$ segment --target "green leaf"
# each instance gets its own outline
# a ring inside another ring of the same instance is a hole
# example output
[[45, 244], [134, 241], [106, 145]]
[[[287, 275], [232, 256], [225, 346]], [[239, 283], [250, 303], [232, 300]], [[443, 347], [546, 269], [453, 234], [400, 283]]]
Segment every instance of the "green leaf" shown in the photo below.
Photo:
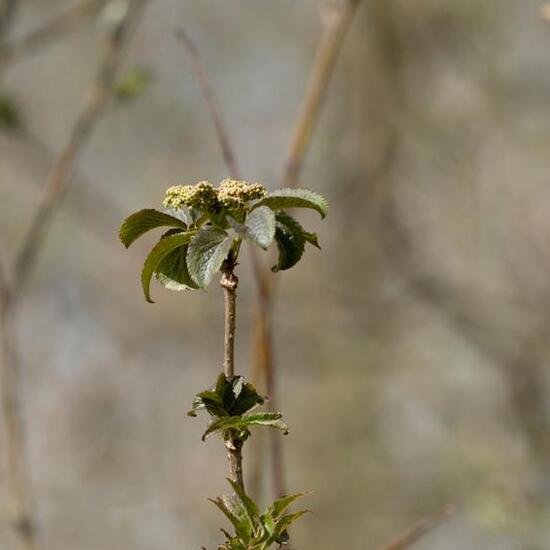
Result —
[[15, 97], [8, 94], [6, 92], [0, 91], [0, 128], [8, 130], [15, 130], [21, 128], [22, 122], [21, 112]]
[[209, 414], [216, 417], [225, 417], [229, 416], [223, 405], [223, 402], [221, 398], [216, 392], [207, 390], [200, 393], [193, 399], [192, 408], [187, 414], [190, 416], [196, 416], [196, 412], [202, 409], [206, 409]]
[[306, 232], [304, 229], [303, 234], [303, 235], [306, 241], [320, 250], [321, 250], [321, 248], [318, 241], [318, 237], [316, 233], [312, 232]]
[[152, 80], [150, 72], [148, 70], [141, 67], [133, 67], [122, 74], [115, 87], [115, 93], [116, 99], [122, 102], [129, 102], [138, 98], [148, 87]]
[[208, 227], [200, 230], [195, 236], [188, 247], [187, 258], [187, 263], [190, 275], [194, 282], [201, 288], [206, 288], [211, 281], [213, 276], [220, 268], [223, 262], [226, 258], [232, 245], [232, 240], [224, 230], [213, 227]]
[[275, 233], [275, 214], [268, 206], [260, 206], [252, 211], [247, 217], [244, 224], [242, 224], [230, 218], [229, 220], [234, 230], [241, 236], [250, 240], [262, 248], [267, 249], [273, 240]]
[[246, 510], [251, 522], [254, 527], [257, 525], [259, 519], [260, 513], [258, 507], [254, 501], [246, 494], [244, 490], [239, 484], [232, 480], [228, 478], [227, 480], [230, 484]]
[[288, 527], [297, 520], [304, 515], [311, 512], [308, 510], [302, 510], [295, 513], [283, 516], [279, 520], [276, 524], [274, 534], [274, 538], [277, 542], [283, 535]]
[[309, 492], [303, 492], [281, 497], [281, 498], [274, 501], [268, 509], [268, 513], [270, 514], [272, 518], [276, 520], [285, 513], [288, 508], [297, 500], [309, 494]]
[[163, 238], [155, 245], [147, 257], [142, 270], [141, 277], [142, 287], [146, 301], [150, 303], [154, 303], [150, 296], [150, 284], [153, 274], [166, 256], [176, 249], [187, 244], [193, 238], [194, 232], [188, 232], [186, 233], [180, 233]]
[[269, 193], [255, 204], [254, 209], [263, 206], [267, 206], [275, 211], [293, 207], [309, 208], [318, 211], [323, 219], [328, 211], [328, 204], [325, 198], [318, 194], [306, 189], [297, 189], [283, 188]]
[[265, 399], [257, 393], [256, 389], [249, 383], [245, 383], [242, 388], [240, 394], [233, 405], [230, 410], [230, 415], [235, 416], [242, 415], [255, 407], [264, 403]]
[[225, 495], [214, 499], [208, 499], [213, 503], [223, 512], [232, 524], [237, 534], [246, 545], [252, 537], [253, 525], [243, 504], [238, 498], [231, 496]]
[[187, 252], [188, 246], [185, 245], [169, 253], [161, 262], [155, 271], [155, 276], [158, 282], [164, 287], [170, 290], [180, 291], [184, 290], [197, 289], [198, 287], [195, 282], [191, 279], [187, 265]]
[[134, 213], [127, 218], [120, 227], [119, 234], [120, 239], [127, 249], [134, 241], [147, 232], [155, 228], [164, 226], [179, 227], [187, 229], [186, 224], [181, 220], [168, 214], [152, 209], [144, 209]]
[[203, 442], [212, 434], [219, 431], [226, 431], [231, 429], [244, 430], [251, 426], [269, 426], [281, 430], [288, 435], [288, 427], [282, 419], [282, 413], [259, 412], [240, 416], [234, 416], [221, 418], [212, 422], [202, 436]]
[[279, 212], [276, 218], [276, 228], [275, 239], [277, 243], [279, 253], [278, 262], [271, 270], [275, 272], [288, 269], [294, 266], [301, 258], [303, 254], [305, 246], [305, 238], [303, 230], [300, 224], [291, 216], [285, 213]]

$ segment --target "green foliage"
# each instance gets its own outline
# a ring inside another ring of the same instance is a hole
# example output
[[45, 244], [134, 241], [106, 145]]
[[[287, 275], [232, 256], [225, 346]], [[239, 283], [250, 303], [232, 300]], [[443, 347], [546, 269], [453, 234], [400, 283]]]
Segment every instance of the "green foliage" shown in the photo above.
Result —
[[187, 229], [187, 225], [180, 219], [174, 216], [152, 209], [143, 209], [132, 214], [124, 221], [119, 230], [119, 237], [124, 246], [127, 248], [140, 237], [147, 232], [158, 227], [168, 227], [172, 226]]
[[147, 302], [154, 303], [150, 296], [150, 284], [152, 277], [155, 272], [171, 252], [188, 244], [194, 236], [194, 232], [185, 232], [163, 237], [152, 249], [146, 259], [141, 274], [142, 288]]
[[266, 250], [275, 239], [279, 252], [279, 259], [273, 271], [285, 270], [295, 265], [302, 257], [306, 242], [319, 248], [316, 234], [305, 231], [299, 223], [282, 209], [296, 207], [314, 209], [324, 217], [328, 210], [326, 200], [316, 193], [303, 189], [283, 189], [268, 193], [262, 185], [233, 180], [223, 180], [217, 188], [208, 182], [200, 182], [195, 185], [176, 185], [167, 190], [164, 204], [166, 212], [150, 209], [141, 210], [129, 216], [121, 226], [119, 233], [122, 243], [127, 247], [150, 230], [161, 227], [174, 228], [164, 234], [147, 257], [142, 273], [142, 285], [145, 298], [150, 303], [150, 281], [154, 275], [161, 285], [168, 289], [175, 290], [206, 288], [214, 276], [225, 264], [230, 267], [236, 265], [242, 241], [246, 240]]
[[151, 73], [146, 69], [142, 67], [135, 67], [128, 70], [122, 74], [115, 87], [115, 96], [118, 101], [126, 103], [137, 99], [149, 86], [152, 80]]
[[220, 433], [225, 440], [230, 438], [245, 441], [250, 435], [249, 427], [254, 426], [266, 426], [276, 428], [287, 434], [289, 429], [282, 419], [282, 413], [262, 412], [245, 414], [265, 402], [265, 398], [259, 395], [254, 387], [240, 376], [236, 376], [229, 382], [221, 372], [215, 386], [198, 394], [193, 401], [192, 408], [187, 415], [195, 417], [198, 410], [206, 410], [213, 418], [201, 439], [205, 440], [214, 433]]
[[282, 419], [282, 414], [278, 412], [274, 413], [268, 412], [255, 413], [228, 417], [222, 417], [212, 421], [202, 436], [203, 441], [207, 439], [212, 433], [220, 432], [225, 440], [230, 438], [245, 441], [250, 435], [249, 427], [254, 426], [266, 426], [275, 428], [281, 430], [286, 436], [288, 433], [288, 428], [286, 424]]
[[188, 416], [196, 416], [196, 412], [204, 409], [212, 416], [217, 418], [224, 417], [238, 416], [243, 414], [264, 403], [266, 399], [259, 395], [252, 384], [245, 382], [244, 378], [240, 376], [236, 376], [230, 381], [227, 380], [223, 372], [218, 375], [217, 384], [208, 390], [199, 393], [195, 398], [192, 405], [192, 409], [188, 412]]
[[306, 189], [293, 189], [285, 188], [269, 193], [255, 204], [256, 207], [263, 206], [267, 206], [273, 210], [276, 211], [294, 207], [314, 209], [319, 212], [323, 219], [328, 213], [328, 203], [322, 196]]
[[259, 246], [263, 249], [267, 249], [273, 240], [275, 233], [275, 214], [270, 208], [263, 206], [253, 210], [248, 216], [244, 224], [241, 224], [230, 218], [229, 221], [234, 230], [242, 237], [248, 239]]
[[227, 257], [233, 241], [225, 230], [215, 227], [207, 227], [200, 230], [190, 244], [187, 253], [187, 263], [189, 271], [191, 277], [200, 288], [205, 288], [209, 285], [214, 274], [221, 268], [222, 264]]
[[264, 513], [260, 513], [258, 506], [254, 502], [236, 482], [228, 480], [234, 490], [234, 495], [225, 495], [211, 500], [222, 512], [228, 519], [234, 528], [235, 534], [233, 535], [222, 529], [226, 539], [224, 543], [218, 547], [218, 550], [267, 550], [275, 544], [285, 544], [288, 540], [287, 530], [290, 525], [309, 511], [303, 510], [289, 514], [285, 514], [291, 504], [308, 493], [300, 493], [283, 497], [273, 502]]
[[5, 92], [0, 91], [0, 128], [8, 130], [16, 130], [20, 128], [22, 124], [20, 109], [15, 98]]

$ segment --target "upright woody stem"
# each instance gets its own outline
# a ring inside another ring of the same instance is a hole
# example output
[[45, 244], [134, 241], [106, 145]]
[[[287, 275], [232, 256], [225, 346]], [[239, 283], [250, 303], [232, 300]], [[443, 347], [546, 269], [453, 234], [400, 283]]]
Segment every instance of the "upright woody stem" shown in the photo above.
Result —
[[[234, 266], [233, 262], [226, 262], [222, 269], [222, 276], [220, 284], [224, 290], [225, 318], [224, 359], [224, 373], [227, 381], [231, 381], [235, 377], [234, 356], [234, 352], [236, 325], [236, 290], [238, 286], [238, 279], [234, 272]], [[242, 448], [243, 442], [232, 435], [224, 442], [228, 451], [228, 457], [231, 479], [237, 483], [244, 489], [244, 482], [242, 464]]]

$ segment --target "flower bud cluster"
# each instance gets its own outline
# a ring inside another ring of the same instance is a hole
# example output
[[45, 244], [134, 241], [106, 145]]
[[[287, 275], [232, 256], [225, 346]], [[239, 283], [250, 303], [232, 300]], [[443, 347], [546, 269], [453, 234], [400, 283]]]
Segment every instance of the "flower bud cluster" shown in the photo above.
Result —
[[165, 198], [163, 203], [165, 207], [177, 209], [185, 206], [204, 211], [216, 212], [222, 209], [232, 211], [244, 209], [249, 201], [261, 198], [268, 192], [262, 184], [253, 184], [243, 181], [227, 179], [221, 182], [218, 188], [206, 181], [202, 181], [194, 185], [177, 185], [167, 189]]
[[218, 191], [218, 198], [223, 207], [227, 210], [238, 210], [243, 208], [249, 201], [261, 198], [268, 192], [262, 184], [250, 184], [244, 181], [226, 179], [221, 182]]
[[211, 210], [217, 207], [218, 202], [216, 189], [208, 181], [202, 181], [194, 185], [177, 185], [169, 188], [166, 192], [166, 196], [163, 203], [165, 207], [177, 209], [186, 206], [201, 210]]

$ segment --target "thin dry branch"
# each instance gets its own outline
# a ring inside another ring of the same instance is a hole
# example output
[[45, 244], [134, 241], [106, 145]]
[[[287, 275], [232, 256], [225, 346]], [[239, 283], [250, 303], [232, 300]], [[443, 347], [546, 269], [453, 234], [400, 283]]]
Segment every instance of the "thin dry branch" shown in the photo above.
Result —
[[[339, 52], [349, 29], [360, 0], [343, 0], [339, 6], [326, 21], [326, 25], [317, 50], [302, 103], [289, 145], [281, 187], [295, 187], [317, 123]], [[254, 372], [264, 377], [268, 394], [270, 397], [269, 408], [277, 409], [277, 393], [275, 367], [273, 358], [271, 318], [272, 304], [274, 299], [275, 285], [268, 267], [264, 265], [255, 269], [259, 292], [258, 306], [254, 323], [257, 328], [253, 345], [254, 353]], [[271, 434], [272, 471], [274, 490], [278, 497], [287, 493], [285, 479], [283, 457], [279, 439]]]
[[229, 136], [227, 129], [210, 82], [204, 69], [196, 45], [187, 32], [181, 27], [176, 30], [176, 36], [180, 39], [186, 50], [192, 69], [199, 86], [215, 128], [218, 141], [221, 148], [223, 157], [231, 177], [235, 179], [240, 179], [238, 167], [235, 154]]
[[6, 285], [1, 318], [0, 335], [1, 354], [0, 359], [0, 379], [6, 455], [7, 459], [7, 488], [12, 525], [21, 549], [32, 550], [36, 547], [35, 526], [32, 504], [31, 478], [28, 469], [28, 456], [26, 448], [25, 430], [20, 399], [19, 377], [20, 373], [15, 346], [13, 326], [18, 300], [21, 296], [43, 244], [50, 222], [58, 210], [70, 184], [72, 174], [77, 158], [110, 99], [123, 48], [147, 0], [131, 0], [124, 15], [107, 38], [106, 50], [92, 83], [90, 93], [74, 125], [67, 144], [55, 164], [47, 181], [44, 194], [31, 222], [29, 231], [16, 258], [11, 285]]
[[72, 129], [68, 141], [50, 173], [45, 190], [28, 232], [16, 260], [13, 292], [17, 297], [23, 289], [33, 268], [51, 219], [62, 201], [70, 185], [72, 173], [79, 155], [108, 104], [113, 92], [113, 87], [121, 59], [122, 51], [129, 34], [147, 0], [133, 0], [129, 3], [127, 13], [108, 38], [105, 53], [101, 61], [86, 101]]
[[[284, 174], [282, 186], [295, 186], [316, 125], [338, 55], [360, 0], [342, 0], [341, 4], [327, 23], [317, 51], [288, 151], [287, 159], [284, 165]], [[270, 410], [277, 410], [276, 382], [273, 361], [271, 314], [274, 287], [271, 273], [267, 267], [260, 262], [257, 254], [252, 250], [252, 261], [258, 292], [258, 307], [255, 317], [254, 325], [256, 329], [253, 339], [254, 373], [255, 383], [263, 375], [269, 399], [268, 406]], [[179, 28], [176, 34], [186, 48], [192, 67], [216, 130], [217, 136], [230, 176], [239, 179], [239, 172], [235, 155], [211, 85], [202, 64], [196, 46], [185, 30]], [[273, 488], [277, 496], [282, 496], [286, 491], [283, 457], [279, 436], [271, 434], [270, 444], [271, 448]]]
[[343, 43], [346, 37], [357, 8], [361, 0], [341, 0], [341, 6], [327, 18], [325, 29], [317, 50], [305, 93], [289, 146], [286, 160], [282, 187], [296, 187], [301, 169], [315, 130], [334, 68]]
[[53, 16], [40, 26], [19, 38], [15, 39], [11, 42], [0, 45], [0, 64], [5, 66], [39, 50], [75, 32], [90, 18], [98, 14], [108, 0], [82, 0], [77, 3], [72, 3], [61, 12]]
[[434, 514], [421, 520], [391, 542], [379, 548], [378, 550], [403, 550], [412, 546], [428, 533], [431, 531], [447, 519], [453, 516], [455, 512], [455, 507], [452, 505], [447, 505]]

